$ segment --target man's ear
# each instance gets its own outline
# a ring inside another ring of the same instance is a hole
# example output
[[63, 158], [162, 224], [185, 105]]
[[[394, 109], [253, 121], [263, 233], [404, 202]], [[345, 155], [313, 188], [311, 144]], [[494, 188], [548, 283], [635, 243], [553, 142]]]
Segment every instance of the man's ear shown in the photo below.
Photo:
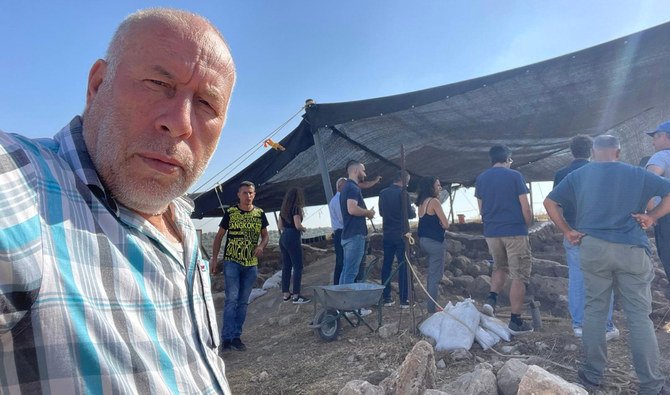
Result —
[[107, 66], [107, 62], [99, 58], [93, 65], [90, 70], [88, 79], [86, 99], [86, 107], [90, 106], [106, 76]]

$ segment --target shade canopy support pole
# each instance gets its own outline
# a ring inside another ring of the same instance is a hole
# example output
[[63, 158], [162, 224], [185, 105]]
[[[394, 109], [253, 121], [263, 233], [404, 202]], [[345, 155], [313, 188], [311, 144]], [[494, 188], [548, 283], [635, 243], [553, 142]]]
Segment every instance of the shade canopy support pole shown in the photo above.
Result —
[[315, 145], [316, 155], [317, 153], [317, 159], [322, 179], [326, 200], [328, 203], [334, 197], [333, 190], [330, 179], [326, 160], [322, 142], [320, 136], [324, 133], [328, 132], [330, 130], [327, 128], [319, 128], [312, 133]]

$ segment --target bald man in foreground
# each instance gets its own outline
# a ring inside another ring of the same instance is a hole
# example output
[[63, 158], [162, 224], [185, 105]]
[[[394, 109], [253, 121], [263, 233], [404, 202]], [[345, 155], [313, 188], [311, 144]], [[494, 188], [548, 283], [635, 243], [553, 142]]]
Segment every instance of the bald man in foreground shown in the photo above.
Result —
[[[651, 282], [654, 277], [653, 265], [650, 259], [649, 240], [644, 230], [670, 211], [670, 182], [641, 168], [619, 162], [620, 144], [616, 136], [602, 135], [594, 139], [592, 151], [592, 162], [572, 172], [552, 190], [544, 202], [548, 215], [562, 232], [569, 243], [580, 246], [581, 269], [584, 275], [585, 305], [582, 342], [585, 359], [578, 373], [581, 382], [589, 389], [600, 386], [607, 363], [606, 324], [613, 286], [618, 288], [630, 332], [629, 341], [633, 358], [633, 364], [640, 383], [640, 394], [656, 395], [670, 388], [663, 389], [665, 380], [659, 368], [660, 354], [653, 323], [649, 317], [651, 310]], [[564, 219], [561, 206], [574, 207], [576, 221], [573, 229]], [[662, 196], [661, 204], [645, 214], [645, 206], [652, 196]]]
[[217, 355], [217, 323], [211, 295], [207, 263], [201, 257], [191, 215], [193, 205], [183, 195], [203, 171], [215, 149], [225, 121], [236, 72], [228, 46], [216, 28], [201, 16], [177, 10], [152, 9], [134, 12], [120, 26], [111, 41], [105, 59], [96, 60], [89, 72], [85, 110], [51, 139], [34, 140], [0, 132], [0, 362], [0, 393], [43, 393], [64, 394], [87, 393], [230, 393], [222, 361]]

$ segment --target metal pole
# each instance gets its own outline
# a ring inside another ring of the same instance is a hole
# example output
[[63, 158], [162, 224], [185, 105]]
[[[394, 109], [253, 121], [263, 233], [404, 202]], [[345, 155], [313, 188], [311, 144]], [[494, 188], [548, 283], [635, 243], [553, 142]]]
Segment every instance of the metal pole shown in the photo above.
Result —
[[533, 199], [532, 182], [529, 182], [530, 203], [531, 217], [531, 224], [534, 223], [534, 218]]
[[[401, 144], [400, 149], [400, 162], [402, 186], [401, 199], [401, 218], [404, 232], [410, 232], [408, 213], [407, 214], [408, 199], [407, 186], [404, 177], [406, 171], [405, 166], [405, 160], [404, 145]], [[409, 304], [412, 321], [410, 332], [416, 335], [416, 320], [414, 308], [414, 296], [412, 291], [413, 287], [413, 277], [409, 266], [409, 262], [405, 262], [405, 267], [407, 282], [407, 293], [409, 300]], [[409, 247], [410, 249], [409, 240], [403, 235], [403, 241], [405, 249], [405, 256], [409, 256]], [[401, 304], [404, 301], [400, 301]]]
[[323, 183], [326, 200], [326, 204], [328, 204], [334, 195], [332, 186], [330, 180], [329, 173], [326, 161], [322, 143], [320, 137], [321, 133], [327, 131], [327, 128], [320, 128], [312, 133], [315, 144], [315, 149]]
[[453, 208], [454, 202], [455, 192], [453, 189], [453, 184], [450, 184], [449, 195], [450, 205], [450, 209], [451, 223], [453, 224], [455, 223], [454, 214], [454, 206]]

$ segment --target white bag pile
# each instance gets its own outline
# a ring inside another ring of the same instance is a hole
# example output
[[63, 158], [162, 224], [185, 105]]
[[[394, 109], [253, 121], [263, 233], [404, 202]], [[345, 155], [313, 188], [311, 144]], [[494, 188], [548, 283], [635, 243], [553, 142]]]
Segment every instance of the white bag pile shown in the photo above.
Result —
[[491, 348], [501, 340], [510, 341], [511, 333], [505, 323], [496, 318], [484, 315], [477, 310], [472, 299], [467, 299], [454, 305], [449, 302], [443, 311], [435, 313], [421, 324], [419, 328], [423, 335], [433, 338], [436, 342], [436, 351], [452, 351], [458, 349], [470, 349], [475, 340], [481, 345], [484, 350]]

